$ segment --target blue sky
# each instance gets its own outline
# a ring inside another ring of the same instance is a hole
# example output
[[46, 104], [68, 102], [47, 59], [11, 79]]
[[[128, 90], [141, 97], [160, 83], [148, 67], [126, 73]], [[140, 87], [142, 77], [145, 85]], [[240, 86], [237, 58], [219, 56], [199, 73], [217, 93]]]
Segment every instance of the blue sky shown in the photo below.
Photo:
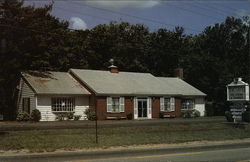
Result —
[[[227, 16], [241, 17], [246, 15], [250, 15], [250, 0], [177, 0], [87, 0], [54, 0], [54, 6], [52, 14], [63, 20], [66, 20], [70, 22], [70, 28], [79, 29], [90, 29], [99, 24], [107, 24], [111, 21], [121, 22], [122, 21], [127, 21], [134, 24], [143, 24], [149, 27], [150, 31], [155, 31], [160, 28], [174, 29], [174, 26], [182, 26], [187, 34], [196, 34], [202, 32], [206, 26], [213, 25], [224, 21]], [[33, 4], [37, 6], [41, 6], [52, 1], [42, 0], [30, 0], [25, 4]]]

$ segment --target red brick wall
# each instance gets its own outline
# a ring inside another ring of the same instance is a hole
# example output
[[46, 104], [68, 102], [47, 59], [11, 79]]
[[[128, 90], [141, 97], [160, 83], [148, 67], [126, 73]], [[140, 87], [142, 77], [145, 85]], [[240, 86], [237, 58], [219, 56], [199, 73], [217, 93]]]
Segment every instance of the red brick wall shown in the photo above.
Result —
[[96, 104], [98, 119], [100, 120], [104, 120], [108, 117], [126, 117], [128, 113], [132, 113], [133, 115], [133, 98], [131, 101], [131, 97], [125, 97], [125, 112], [119, 113], [108, 113], [107, 110], [107, 105], [106, 96], [102, 96], [104, 97], [97, 96], [96, 99]]
[[160, 106], [160, 98], [158, 97], [154, 98], [156, 99], [152, 99], [152, 118], [159, 118]]

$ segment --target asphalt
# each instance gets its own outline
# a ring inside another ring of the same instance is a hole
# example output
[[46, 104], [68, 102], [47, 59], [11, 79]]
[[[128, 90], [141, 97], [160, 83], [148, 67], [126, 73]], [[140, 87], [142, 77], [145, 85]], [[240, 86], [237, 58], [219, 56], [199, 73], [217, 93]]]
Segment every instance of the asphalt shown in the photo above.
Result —
[[118, 158], [126, 156], [131, 157], [149, 155], [155, 155], [179, 153], [191, 152], [200, 151], [198, 152], [205, 151], [211, 151], [220, 150], [250, 148], [250, 139], [242, 139], [244, 140], [239, 140], [217, 141], [210, 141], [194, 142], [179, 144], [170, 144], [150, 145], [138, 146], [120, 147], [116, 147], [107, 149], [95, 150], [84, 150], [68, 152], [61, 152], [39, 153], [0, 153], [0, 161], [31, 161], [29, 162], [36, 161], [36, 162], [43, 161], [54, 161], [52, 162], [61, 161], [71, 161], [83, 159], [86, 160], [109, 158]]
[[[142, 126], [152, 126], [156, 125], [159, 126], [171, 124], [182, 124], [203, 123], [217, 123], [226, 122], [226, 121], [225, 117], [221, 117], [215, 118], [203, 117], [205, 118], [182, 119], [184, 118], [163, 119], [138, 120], [112, 120], [98, 121], [97, 124], [99, 128], [121, 127]], [[95, 121], [56, 121], [54, 122], [40, 122], [36, 123], [28, 122], [0, 122], [0, 133], [2, 133], [5, 131], [15, 131], [36, 130], [57, 129], [75, 129], [94, 128], [95, 126]]]

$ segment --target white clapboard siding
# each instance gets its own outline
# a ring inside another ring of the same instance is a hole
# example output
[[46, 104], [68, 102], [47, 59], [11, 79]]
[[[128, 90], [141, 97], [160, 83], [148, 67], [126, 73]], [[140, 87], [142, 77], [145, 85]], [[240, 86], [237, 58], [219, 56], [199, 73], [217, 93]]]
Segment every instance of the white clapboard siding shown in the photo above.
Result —
[[[61, 97], [59, 96], [52, 96], [42, 95], [38, 95], [37, 101], [37, 108], [41, 113], [41, 121], [53, 121], [57, 118], [56, 117], [55, 113], [52, 112], [51, 103], [51, 98], [54, 97]], [[86, 114], [84, 113], [87, 108], [89, 108], [89, 106], [88, 97], [80, 96], [67, 96], [70, 97], [74, 97], [75, 99], [75, 111], [74, 115], [81, 115], [80, 121], [81, 120], [85, 120], [86, 118]]]
[[20, 80], [19, 89], [18, 104], [17, 102], [18, 108], [18, 112], [22, 112], [22, 104], [23, 98], [30, 98], [30, 112], [36, 108], [36, 97], [34, 92], [22, 78]]
[[195, 98], [195, 109], [199, 111], [201, 116], [204, 116], [205, 112], [205, 106], [204, 97], [198, 97], [200, 98]]

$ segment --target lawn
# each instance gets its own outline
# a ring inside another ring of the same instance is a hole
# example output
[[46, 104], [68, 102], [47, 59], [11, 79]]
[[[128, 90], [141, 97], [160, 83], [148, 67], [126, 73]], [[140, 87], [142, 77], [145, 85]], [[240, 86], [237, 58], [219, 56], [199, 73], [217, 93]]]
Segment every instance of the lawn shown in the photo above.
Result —
[[20, 131], [0, 132], [0, 150], [16, 150], [27, 149], [31, 152], [54, 151], [58, 149], [68, 150], [83, 149], [101, 147], [120, 146], [165, 143], [177, 143], [193, 141], [208, 140], [222, 140], [235, 139], [250, 138], [250, 124], [240, 128], [237, 128], [232, 125], [229, 125], [221, 123], [202, 123], [198, 124], [172, 124], [161, 126], [136, 126], [126, 127], [104, 128], [99, 128], [98, 130], [99, 144], [95, 143], [95, 128], [83, 129], [71, 129], [49, 130], [38, 130]]

